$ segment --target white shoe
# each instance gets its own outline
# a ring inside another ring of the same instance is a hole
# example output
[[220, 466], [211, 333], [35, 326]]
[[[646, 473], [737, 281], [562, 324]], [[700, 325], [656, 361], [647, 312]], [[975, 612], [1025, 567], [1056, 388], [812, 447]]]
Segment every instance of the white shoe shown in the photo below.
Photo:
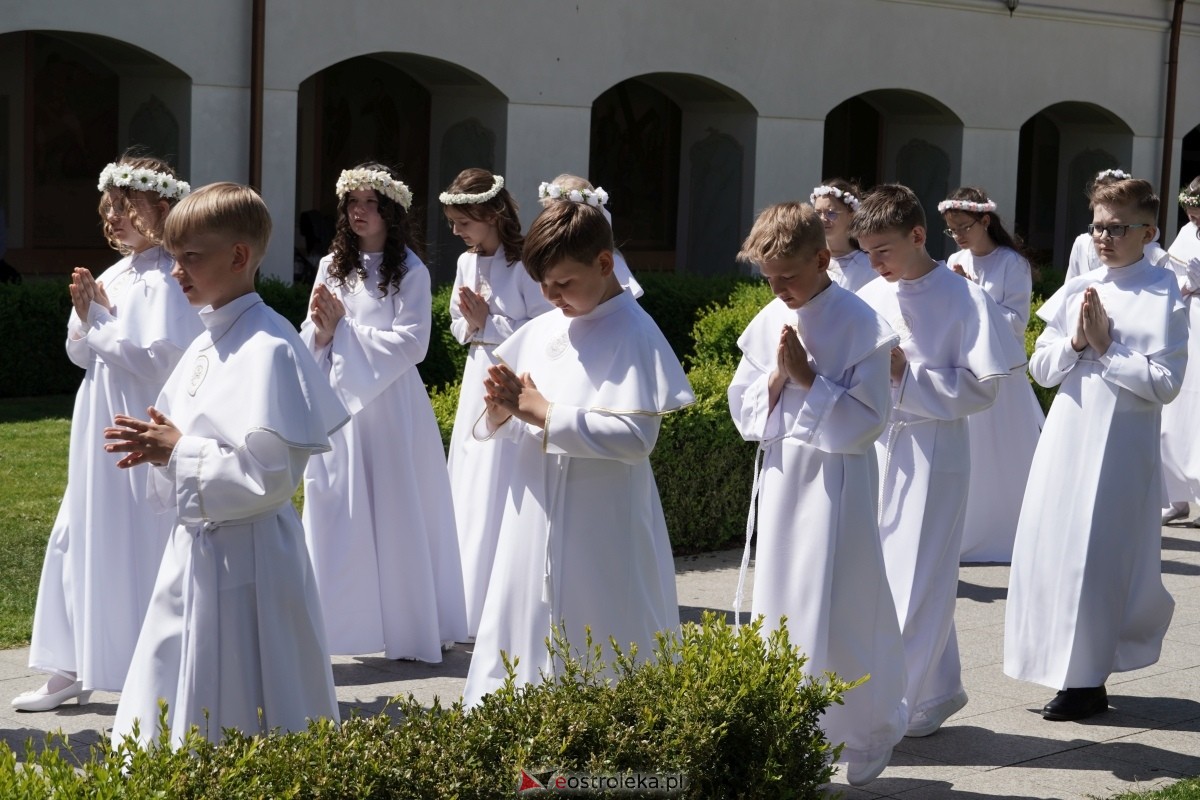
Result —
[[82, 681], [76, 680], [60, 690], [53, 692], [49, 691], [49, 681], [38, 689], [23, 693], [11, 701], [12, 707], [18, 711], [35, 712], [54, 710], [69, 699], [76, 698], [80, 706], [86, 704], [90, 698], [91, 692], [82, 690]]
[[1186, 518], [1189, 514], [1190, 509], [1187, 503], [1180, 504], [1172, 504], [1163, 510], [1161, 519], [1163, 525], [1182, 519]]
[[894, 750], [890, 747], [876, 759], [864, 762], [849, 762], [847, 766], [846, 775], [849, 785], [856, 787], [862, 786], [876, 779], [883, 771], [889, 763]]
[[960, 690], [957, 694], [946, 700], [912, 716], [905, 737], [919, 738], [931, 735], [941, 728], [946, 720], [964, 707], [968, 701], [966, 690]]

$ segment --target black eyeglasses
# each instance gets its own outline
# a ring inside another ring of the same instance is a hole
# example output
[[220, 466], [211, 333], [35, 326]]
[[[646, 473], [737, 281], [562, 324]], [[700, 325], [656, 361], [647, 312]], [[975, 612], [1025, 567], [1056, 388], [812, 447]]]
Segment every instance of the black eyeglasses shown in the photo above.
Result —
[[954, 238], [965, 235], [969, 230], [979, 223], [978, 219], [970, 224], [959, 229], [949, 228], [944, 229], [944, 234], [950, 238]]
[[1120, 238], [1126, 235], [1129, 229], [1136, 228], [1149, 227], [1149, 224], [1143, 223], [1138, 224], [1121, 224], [1103, 225], [1089, 224], [1086, 231], [1094, 238], [1102, 238], [1106, 235], [1112, 238]]

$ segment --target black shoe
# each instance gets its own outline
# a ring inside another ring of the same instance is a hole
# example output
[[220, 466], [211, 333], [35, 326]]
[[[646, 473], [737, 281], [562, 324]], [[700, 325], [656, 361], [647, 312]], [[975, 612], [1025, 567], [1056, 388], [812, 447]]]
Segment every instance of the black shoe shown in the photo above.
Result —
[[1057, 692], [1056, 697], [1043, 708], [1042, 715], [1045, 720], [1060, 721], [1081, 720], [1108, 710], [1107, 692], [1104, 686], [1086, 688], [1070, 688]]

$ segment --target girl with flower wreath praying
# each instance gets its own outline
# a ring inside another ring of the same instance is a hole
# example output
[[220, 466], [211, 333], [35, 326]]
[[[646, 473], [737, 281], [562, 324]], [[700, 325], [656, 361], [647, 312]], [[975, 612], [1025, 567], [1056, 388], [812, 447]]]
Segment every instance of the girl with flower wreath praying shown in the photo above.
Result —
[[29, 667], [51, 675], [44, 686], [16, 697], [11, 706], [22, 711], [49, 711], [72, 697], [86, 703], [92, 690], [121, 691], [156, 579], [158, 566], [174, 521], [170, 515], [159, 515], [146, 500], [146, 477], [117, 469], [102, 448], [102, 432], [117, 414], [144, 414], [187, 347], [204, 328], [171, 272], [174, 262], [161, 246], [163, 226], [170, 209], [191, 190], [162, 159], [128, 153], [101, 171], [99, 213], [106, 241], [123, 257], [96, 280], [86, 268], [74, 268], [69, 288], [73, 309], [67, 323], [66, 355], [85, 371], [72, 414], [67, 487], [47, 545], [34, 618]]
[[[612, 223], [611, 215], [606, 206], [609, 201], [609, 194], [601, 187], [594, 187], [592, 183], [586, 179], [569, 173], [562, 173], [549, 182], [542, 182], [539, 186], [539, 201], [544, 208], [557, 201], [568, 201], [587, 204], [599, 208], [611, 227]], [[619, 250], [613, 249], [614, 271], [622, 288], [631, 293], [635, 299], [644, 295], [644, 290], [633, 275], [626, 261]]]
[[425, 358], [431, 333], [431, 284], [428, 269], [415, 252], [410, 220], [411, 191], [388, 166], [367, 163], [341, 173], [337, 183], [338, 214], [332, 252], [321, 261], [301, 335], [351, 415], [351, 421], [331, 436], [332, 451], [311, 457], [305, 473], [304, 530], [316, 577], [331, 654], [362, 654], [383, 651], [387, 658], [441, 662], [443, 647], [466, 637], [463, 587], [452, 502], [439, 430], [417, 365]]
[[[1022, 367], [1013, 370], [1008, 379], [1002, 381], [995, 403], [989, 408], [967, 417], [970, 451], [970, 481], [960, 559], [964, 562], [1009, 562], [1028, 472], [1045, 418]], [[961, 248], [947, 259], [948, 266], [960, 275], [980, 285], [999, 308], [1017, 344], [1022, 348], [1031, 305], [1032, 279], [1029, 262], [1018, 252], [1018, 245], [1002, 224], [996, 205], [980, 188], [966, 187], [957, 189], [937, 206], [947, 226], [944, 232]]]
[[496, 346], [534, 317], [553, 309], [520, 261], [523, 239], [516, 201], [504, 187], [504, 177], [480, 168], [469, 168], [462, 171], [440, 196], [443, 212], [454, 234], [461, 238], [469, 249], [459, 257], [450, 303], [451, 331], [457, 341], [469, 347], [447, 461], [462, 561], [468, 636], [476, 636], [493, 563], [505, 498], [498, 489], [499, 481], [509, 473], [516, 451], [510, 442], [482, 443], [473, 439], [472, 428], [485, 412], [483, 384], [489, 367], [497, 364], [492, 354]]
[[[1078, 235], [1072, 245], [1066, 272], [1066, 281], [1103, 266], [1098, 254], [1092, 236], [1085, 230]], [[1120, 181], [1132, 179], [1130, 174], [1118, 168], [1101, 170], [1085, 187], [1085, 194], [1089, 199], [1089, 209], [1091, 205], [1090, 199], [1094, 191], [1105, 186], [1116, 184]], [[1144, 254], [1151, 263], [1160, 266], [1166, 266], [1167, 254], [1160, 245], [1157, 232], [1155, 238], [1144, 246]]]
[[825, 181], [810, 194], [810, 201], [821, 219], [831, 256], [828, 272], [831, 279], [841, 287], [854, 292], [878, 277], [867, 256], [859, 247], [857, 241], [849, 234], [851, 221], [863, 194], [857, 185], [840, 178], [833, 178]]
[[[1200, 204], [1200, 175], [1179, 192], [1178, 201], [1190, 220], [1179, 232], [1168, 250], [1169, 258], [1167, 264], [1176, 274], [1188, 315], [1189, 333], [1188, 351], [1191, 368], [1186, 371], [1177, 398], [1162, 409], [1161, 446], [1164, 470], [1164, 483], [1169, 504], [1163, 511], [1163, 523], [1186, 519], [1190, 512], [1189, 502], [1200, 503], [1200, 441], [1194, 432], [1196, 420], [1200, 415], [1200, 293]], [[1192, 527], [1200, 527], [1200, 517], [1192, 521]]]

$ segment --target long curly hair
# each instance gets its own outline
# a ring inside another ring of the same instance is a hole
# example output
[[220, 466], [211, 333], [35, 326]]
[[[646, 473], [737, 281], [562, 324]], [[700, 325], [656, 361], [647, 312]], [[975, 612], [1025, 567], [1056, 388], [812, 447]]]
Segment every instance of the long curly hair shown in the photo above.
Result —
[[[384, 222], [386, 231], [378, 288], [383, 297], [390, 291], [398, 293], [402, 279], [408, 270], [406, 263], [407, 250], [417, 251], [418, 245], [412, 228], [411, 215], [398, 203], [376, 191], [378, 211]], [[339, 286], [344, 286], [349, 276], [354, 272], [362, 282], [366, 280], [367, 272], [360, 258], [359, 237], [354, 232], [349, 221], [348, 206], [350, 196], [348, 192], [338, 198], [336, 232], [331, 246], [332, 262], [328, 271], [329, 277]], [[396, 180], [402, 180], [396, 171], [388, 166], [369, 161], [354, 168], [384, 172]]]
[[[524, 239], [518, 214], [518, 205], [506, 188], [502, 188], [494, 198], [482, 203], [467, 203], [450, 206], [443, 205], [443, 211], [452, 208], [473, 220], [495, 224], [508, 267], [520, 260]], [[459, 173], [445, 191], [454, 194], [478, 194], [491, 190], [495, 182], [495, 175], [488, 170], [480, 168], [468, 168]]]
[[[989, 216], [989, 223], [987, 227], [987, 234], [992, 241], [999, 246], [1009, 248], [1023, 255], [1022, 244], [1019, 239], [1006, 230], [998, 214], [994, 212], [981, 213], [956, 209], [955, 210], [979, 221], [984, 216]], [[975, 187], [960, 187], [952, 192], [947, 199], [979, 203], [986, 203], [989, 199], [986, 193], [983, 189]]]
[[[135, 230], [154, 245], [161, 245], [163, 228], [167, 214], [159, 215], [156, 220], [144, 220], [136, 209], [135, 199], [144, 198], [153, 205], [164, 199], [172, 209], [177, 203], [178, 199], [161, 197], [157, 192], [112, 186], [101, 193], [98, 210], [101, 221], [103, 234], [110, 247], [124, 255], [129, 255], [133, 250], [117, 238], [108, 219], [109, 212], [113, 212], [127, 219]], [[147, 169], [167, 174], [175, 178], [179, 177], [171, 165], [164, 160], [131, 149], [126, 151], [116, 162], [134, 169]]]

